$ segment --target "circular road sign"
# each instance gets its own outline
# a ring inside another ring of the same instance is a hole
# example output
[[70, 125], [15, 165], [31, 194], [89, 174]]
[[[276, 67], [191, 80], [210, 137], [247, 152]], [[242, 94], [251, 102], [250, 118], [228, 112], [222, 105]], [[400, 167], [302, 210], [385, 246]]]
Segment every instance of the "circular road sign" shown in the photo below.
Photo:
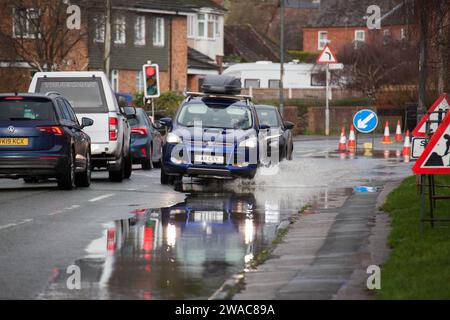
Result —
[[368, 109], [364, 109], [356, 113], [353, 119], [353, 124], [356, 130], [357, 130], [361, 133], [370, 133], [374, 131], [378, 125], [378, 118], [377, 114], [373, 111]]

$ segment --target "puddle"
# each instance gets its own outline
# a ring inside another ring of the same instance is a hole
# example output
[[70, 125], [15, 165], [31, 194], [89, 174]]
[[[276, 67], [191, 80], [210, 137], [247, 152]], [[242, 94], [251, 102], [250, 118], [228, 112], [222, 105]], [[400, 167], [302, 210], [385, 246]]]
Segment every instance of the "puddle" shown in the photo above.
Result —
[[167, 208], [153, 209], [137, 209], [132, 211], [133, 216], [129, 219], [117, 221], [106, 225], [102, 237], [93, 241], [86, 249], [86, 256], [74, 263], [81, 269], [81, 290], [68, 290], [66, 282], [69, 276], [63, 270], [55, 276], [45, 292], [38, 298], [45, 299], [207, 299], [232, 275], [243, 270], [258, 252], [266, 247], [275, 237], [277, 227], [281, 221], [283, 213], [287, 211], [283, 202], [268, 202], [258, 205], [253, 194], [242, 194], [227, 193], [223, 194], [189, 194], [184, 202]]

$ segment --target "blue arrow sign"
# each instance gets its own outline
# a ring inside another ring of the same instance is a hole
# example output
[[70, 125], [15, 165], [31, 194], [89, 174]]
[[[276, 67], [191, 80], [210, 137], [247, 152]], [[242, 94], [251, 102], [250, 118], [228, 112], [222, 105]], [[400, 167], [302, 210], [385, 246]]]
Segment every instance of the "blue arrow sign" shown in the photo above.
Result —
[[369, 133], [375, 130], [378, 124], [378, 117], [374, 111], [366, 109], [365, 109], [356, 113], [353, 120], [353, 124], [356, 130], [357, 130], [362, 133]]

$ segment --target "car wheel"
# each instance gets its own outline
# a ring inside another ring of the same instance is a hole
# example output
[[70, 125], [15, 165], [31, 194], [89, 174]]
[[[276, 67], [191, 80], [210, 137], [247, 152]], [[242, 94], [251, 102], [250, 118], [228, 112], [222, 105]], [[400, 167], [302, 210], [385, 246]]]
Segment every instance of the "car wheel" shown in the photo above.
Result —
[[164, 167], [163, 167], [161, 163], [161, 170], [160, 181], [162, 185], [166, 185], [170, 184], [171, 180], [171, 177], [165, 173]]
[[154, 148], [150, 147], [150, 151], [148, 152], [149, 156], [148, 158], [142, 160], [141, 165], [143, 170], [149, 170], [153, 169], [153, 161], [152, 163], [153, 155], [153, 149]]
[[123, 181], [125, 174], [125, 165], [126, 159], [124, 158], [122, 159], [121, 160], [121, 165], [119, 170], [113, 171], [109, 171], [109, 177], [110, 181], [115, 182], [119, 182], [119, 183]]
[[293, 160], [293, 145], [291, 145], [290, 150], [288, 154], [288, 160], [291, 161]]
[[131, 154], [129, 154], [125, 161], [124, 176], [125, 179], [130, 179], [132, 172], [132, 158]]
[[58, 185], [59, 189], [64, 190], [72, 190], [75, 186], [75, 163], [72, 149], [70, 149], [66, 165], [63, 167], [62, 171], [63, 172], [58, 175], [57, 180]]
[[[153, 167], [156, 168], [160, 168], [161, 166], [161, 158], [157, 161], [154, 161], [153, 163]], [[162, 148], [161, 148], [159, 153], [160, 155], [160, 157], [162, 157]]]
[[78, 187], [82, 187], [86, 188], [90, 186], [91, 182], [91, 157], [89, 152], [86, 157], [86, 169], [84, 172], [76, 174], [75, 181], [76, 186]]

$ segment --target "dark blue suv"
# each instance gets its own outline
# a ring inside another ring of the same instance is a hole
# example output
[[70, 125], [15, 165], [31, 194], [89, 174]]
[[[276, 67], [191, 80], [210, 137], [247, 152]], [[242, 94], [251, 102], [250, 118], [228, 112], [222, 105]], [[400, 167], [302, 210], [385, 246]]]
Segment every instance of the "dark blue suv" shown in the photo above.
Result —
[[[232, 179], [237, 177], [253, 179], [259, 165], [259, 133], [260, 129], [255, 109], [250, 97], [233, 94], [229, 94], [226, 88], [221, 92], [222, 85], [215, 88], [213, 93], [209, 90], [202, 93], [187, 93], [188, 96], [179, 109], [174, 120], [165, 117], [159, 121], [169, 129], [163, 149], [161, 176], [161, 184], [168, 184], [180, 179], [184, 176], [207, 178]], [[225, 78], [225, 82], [231, 80]]]
[[83, 117], [81, 126], [69, 102], [62, 96], [57, 93], [48, 93], [47, 95], [39, 94], [0, 94], [0, 178], [23, 179], [27, 182], [35, 181], [41, 178], [56, 178], [60, 189], [71, 190], [76, 186], [81, 187], [88, 187], [91, 182], [91, 173], [90, 138], [82, 129], [93, 124], [93, 120]]

